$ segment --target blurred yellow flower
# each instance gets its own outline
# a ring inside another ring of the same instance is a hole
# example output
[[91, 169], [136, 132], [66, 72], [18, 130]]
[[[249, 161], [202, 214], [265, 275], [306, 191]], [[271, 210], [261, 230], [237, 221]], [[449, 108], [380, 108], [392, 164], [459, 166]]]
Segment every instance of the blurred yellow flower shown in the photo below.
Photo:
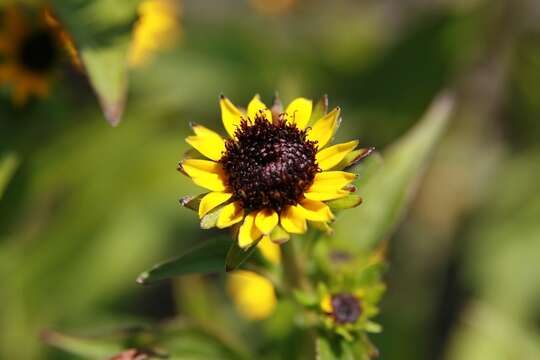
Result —
[[262, 276], [250, 271], [239, 270], [230, 274], [227, 283], [227, 288], [239, 312], [248, 319], [257, 320], [261, 320], [270, 316], [274, 311], [276, 304], [276, 297], [273, 285], [269, 280]]
[[182, 36], [182, 29], [179, 20], [181, 13], [181, 1], [165, 0], [144, 0], [138, 7], [139, 18], [135, 24], [132, 43], [129, 56], [129, 63], [131, 67], [137, 67], [147, 64], [157, 50], [169, 48]]
[[12, 100], [17, 105], [23, 105], [32, 94], [44, 98], [49, 92], [51, 78], [58, 60], [59, 52], [59, 44], [54, 32], [47, 24], [44, 18], [40, 18], [35, 25], [31, 23], [23, 9], [15, 5], [8, 5], [4, 10], [4, 14], [0, 36], [0, 55], [4, 56], [4, 60], [0, 65], [0, 85], [9, 84], [13, 87]]

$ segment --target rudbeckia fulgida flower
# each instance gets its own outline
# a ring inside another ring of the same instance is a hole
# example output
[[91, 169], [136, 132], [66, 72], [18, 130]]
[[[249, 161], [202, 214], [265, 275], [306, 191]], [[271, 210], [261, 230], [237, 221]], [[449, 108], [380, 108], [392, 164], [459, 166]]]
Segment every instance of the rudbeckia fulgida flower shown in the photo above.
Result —
[[308, 221], [319, 228], [328, 228], [328, 224], [334, 219], [334, 214], [326, 202], [346, 197], [355, 189], [351, 184], [356, 175], [343, 170], [347, 165], [346, 159], [358, 145], [357, 140], [335, 145], [329, 145], [340, 122], [340, 109], [336, 108], [329, 112], [319, 112], [321, 116], [312, 121], [313, 102], [304, 98], [296, 98], [283, 111], [278, 102], [270, 109], [263, 103], [257, 94], [249, 103], [245, 112], [236, 107], [230, 100], [222, 96], [220, 102], [222, 119], [228, 138], [200, 125], [191, 125], [195, 134], [185, 140], [205, 158], [184, 159], [179, 166], [179, 170], [188, 175], [194, 183], [210, 191], [199, 198], [198, 211], [202, 223], [211, 214], [217, 228], [226, 228], [238, 224], [238, 243], [241, 248], [248, 248], [267, 236], [274, 241], [288, 240], [288, 234], [302, 234], [307, 232]]

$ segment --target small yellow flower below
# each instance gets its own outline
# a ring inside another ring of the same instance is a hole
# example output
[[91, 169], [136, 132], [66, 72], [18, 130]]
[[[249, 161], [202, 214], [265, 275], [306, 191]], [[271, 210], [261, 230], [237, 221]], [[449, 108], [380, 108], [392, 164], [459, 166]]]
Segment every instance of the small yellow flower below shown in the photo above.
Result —
[[274, 311], [276, 304], [276, 297], [273, 285], [270, 281], [254, 272], [239, 270], [231, 274], [227, 283], [227, 289], [231, 296], [239, 312], [245, 317], [252, 320], [261, 320], [270, 316]]

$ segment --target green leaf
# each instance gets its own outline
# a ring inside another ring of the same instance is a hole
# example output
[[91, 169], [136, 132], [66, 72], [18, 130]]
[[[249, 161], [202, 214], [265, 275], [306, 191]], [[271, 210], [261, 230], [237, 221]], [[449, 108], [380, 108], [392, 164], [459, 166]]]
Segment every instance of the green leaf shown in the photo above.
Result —
[[233, 271], [238, 268], [247, 260], [251, 257], [257, 248], [258, 241], [251, 246], [247, 249], [243, 249], [239, 247], [237, 241], [233, 241], [231, 245], [227, 254], [226, 260], [226, 264], [225, 268], [227, 272]]
[[230, 242], [222, 238], [218, 238], [206, 241], [190, 250], [183, 255], [173, 260], [156, 265], [148, 271], [142, 273], [137, 279], [138, 284], [148, 284], [157, 281], [183, 275], [195, 273], [211, 273], [222, 272], [224, 269], [224, 261], [227, 255], [230, 244]]
[[125, 0], [116, 1], [114, 7], [110, 7], [110, 1], [100, 0], [82, 2], [78, 0], [52, 0], [52, 7], [62, 24], [73, 39], [78, 50], [79, 57], [83, 64], [89, 80], [97, 96], [105, 116], [111, 125], [116, 126], [119, 122], [123, 112], [127, 94], [128, 72], [127, 63], [131, 37], [132, 25], [136, 16], [137, 1]]
[[1, 199], [5, 189], [16, 169], [18, 164], [17, 156], [13, 153], [9, 153], [4, 155], [0, 159], [0, 199]]
[[358, 193], [364, 200], [364, 204], [354, 210], [343, 212], [334, 225], [336, 240], [352, 243], [352, 239], [361, 248], [371, 248], [389, 236], [402, 217], [412, 191], [420, 176], [435, 146], [443, 134], [454, 107], [454, 101], [452, 96], [445, 94], [437, 98], [419, 123], [383, 154], [384, 162], [359, 185]]
[[90, 82], [93, 88], [96, 93], [106, 119], [112, 126], [116, 126], [120, 121], [123, 113], [127, 95], [127, 53], [129, 46], [129, 40], [123, 39], [104, 48], [97, 48], [89, 47], [81, 49], [81, 58], [86, 70]]
[[121, 352], [123, 349], [121, 342], [117, 340], [106, 339], [94, 339], [77, 337], [63, 334], [57, 332], [47, 331], [42, 334], [42, 340], [47, 344], [65, 351], [69, 353], [77, 355], [81, 357], [93, 359], [104, 359], [109, 358]]

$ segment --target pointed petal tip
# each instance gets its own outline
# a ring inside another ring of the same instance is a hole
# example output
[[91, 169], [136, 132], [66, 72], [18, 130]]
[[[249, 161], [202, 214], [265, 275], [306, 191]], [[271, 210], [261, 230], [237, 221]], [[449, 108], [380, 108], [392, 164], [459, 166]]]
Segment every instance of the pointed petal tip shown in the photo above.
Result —
[[188, 174], [185, 170], [183, 166], [183, 162], [182, 161], [178, 163], [177, 167], [177, 171], [178, 171], [183, 174], [187, 176], [189, 176]]
[[147, 284], [147, 280], [149, 276], [150, 275], [146, 272], [143, 273], [137, 277], [136, 282], [137, 284], [141, 285], [145, 285]]
[[124, 101], [112, 104], [109, 104], [104, 101], [101, 101], [102, 110], [105, 118], [109, 124], [113, 127], [117, 127], [121, 121], [124, 109]]

